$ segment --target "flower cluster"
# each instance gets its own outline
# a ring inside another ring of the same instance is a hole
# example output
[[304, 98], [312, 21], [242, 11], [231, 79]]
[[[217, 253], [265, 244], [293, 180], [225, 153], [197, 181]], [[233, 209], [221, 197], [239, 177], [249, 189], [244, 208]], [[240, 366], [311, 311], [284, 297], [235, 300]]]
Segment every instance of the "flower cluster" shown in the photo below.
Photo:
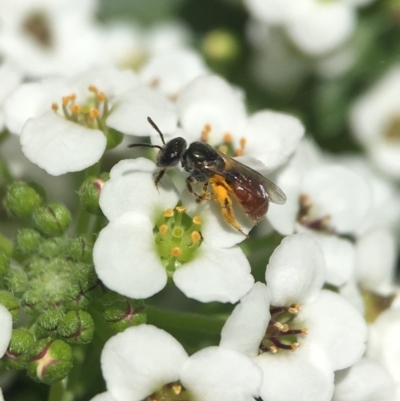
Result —
[[[369, 90], [363, 87], [370, 77], [362, 74], [350, 85], [350, 67], [363, 63], [359, 31], [375, 25], [374, 9], [390, 10], [397, 25], [399, 8], [367, 0], [244, 0], [240, 10], [226, 0], [212, 5], [232, 13], [236, 33], [221, 28], [194, 32], [179, 22], [163, 20], [168, 15], [184, 15], [188, 22], [203, 6], [161, 2], [150, 17], [164, 21], [149, 26], [111, 21], [104, 15], [112, 11], [94, 0], [4, 0], [0, 5], [0, 192], [2, 196], [0, 247], [0, 400], [26, 397], [20, 390], [43, 397], [43, 388], [27, 382], [17, 371], [27, 374], [32, 381], [50, 385], [49, 401], [83, 400], [100, 401], [294, 401], [396, 401], [400, 396], [400, 365], [399, 361], [400, 307], [396, 277], [400, 215], [398, 179], [400, 175], [400, 70], [396, 64]], [[367, 155], [325, 151], [357, 149], [349, 137], [340, 145], [345, 131], [351, 130]], [[138, 19], [147, 6], [130, 2]], [[308, 90], [302, 95], [295, 91], [303, 85]], [[15, 370], [11, 380], [2, 371]]]

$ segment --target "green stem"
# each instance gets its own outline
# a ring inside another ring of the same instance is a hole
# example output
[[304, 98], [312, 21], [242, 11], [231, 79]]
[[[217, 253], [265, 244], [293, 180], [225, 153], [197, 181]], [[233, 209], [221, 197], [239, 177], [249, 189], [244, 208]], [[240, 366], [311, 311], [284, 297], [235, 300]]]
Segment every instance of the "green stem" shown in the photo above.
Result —
[[64, 380], [53, 383], [50, 388], [48, 397], [48, 401], [73, 401], [74, 397], [72, 393], [71, 393], [66, 389], [67, 379], [64, 379]]
[[157, 307], [150, 305], [146, 305], [147, 317], [147, 323], [156, 325], [158, 327], [167, 329], [172, 328], [176, 328], [180, 330], [200, 332], [219, 335], [226, 320], [226, 318], [222, 316], [207, 316], [198, 314], [176, 311]]
[[76, 235], [80, 235], [88, 232], [89, 227], [92, 215], [83, 209], [84, 208], [79, 207], [77, 221], [75, 232]]
[[7, 185], [9, 185], [13, 183], [14, 181], [14, 179], [9, 169], [8, 168], [6, 161], [1, 157], [0, 158], [0, 179]]
[[103, 215], [97, 215], [94, 220], [94, 221], [91, 232], [95, 234], [98, 234], [105, 225], [106, 225], [107, 221], [106, 217]]

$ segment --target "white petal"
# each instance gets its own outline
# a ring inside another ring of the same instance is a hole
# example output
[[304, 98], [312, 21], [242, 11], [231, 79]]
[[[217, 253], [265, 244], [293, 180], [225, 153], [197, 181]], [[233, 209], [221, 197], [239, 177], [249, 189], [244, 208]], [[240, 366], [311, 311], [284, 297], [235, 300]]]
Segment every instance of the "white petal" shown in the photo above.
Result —
[[224, 80], [217, 76], [210, 75], [195, 79], [184, 88], [179, 97], [177, 103], [178, 112], [180, 117], [181, 124], [187, 135], [188, 141], [193, 141], [200, 140], [201, 134], [206, 124], [210, 124], [211, 128], [208, 139], [211, 144], [216, 144], [221, 143], [223, 134], [228, 133], [242, 135], [246, 122], [246, 114], [244, 102], [231, 86]]
[[280, 205], [270, 203], [267, 218], [275, 230], [284, 235], [294, 234], [295, 224], [299, 210], [299, 200], [301, 181], [301, 176], [299, 172], [292, 168], [286, 168], [278, 177], [276, 183], [283, 191], [287, 197], [286, 204]]
[[356, 246], [356, 276], [362, 286], [367, 289], [380, 292], [387, 292], [392, 290], [392, 285], [394, 278], [397, 255], [397, 249], [394, 237], [387, 229], [377, 229], [367, 233], [358, 239]]
[[302, 186], [302, 193], [308, 195], [312, 204], [318, 212], [319, 217], [331, 216], [330, 224], [338, 233], [348, 233], [353, 231], [362, 223], [370, 208], [371, 190], [367, 182], [351, 170], [341, 166], [335, 165], [330, 165], [317, 168], [305, 175]]
[[117, 401], [140, 401], [150, 395], [161, 386], [178, 380], [181, 369], [188, 357], [185, 351], [178, 341], [165, 331], [149, 325], [142, 325], [129, 328], [113, 337], [106, 343], [102, 351], [101, 362], [103, 374], [108, 390]]
[[339, 294], [341, 295], [355, 307], [362, 316], [365, 312], [365, 306], [359, 286], [357, 282], [352, 278], [339, 288]]
[[8, 346], [11, 339], [12, 331], [12, 317], [10, 311], [2, 305], [0, 305], [0, 358], [3, 356], [6, 351]]
[[367, 335], [367, 326], [361, 314], [346, 300], [341, 296], [331, 291], [326, 290], [322, 290], [317, 299], [311, 304], [304, 305], [299, 314], [299, 318], [304, 319], [308, 332], [305, 341], [314, 343], [320, 345], [324, 350], [330, 361], [334, 370], [343, 369], [352, 365], [360, 359], [365, 350]]
[[109, 392], [105, 392], [101, 393], [92, 398], [90, 401], [116, 401]]
[[15, 90], [23, 79], [23, 74], [21, 70], [13, 63], [6, 61], [0, 65], [0, 104], [1, 106], [13, 90]]
[[335, 389], [332, 401], [395, 401], [395, 388], [393, 380], [385, 370], [378, 364], [371, 361], [366, 358], [362, 358], [361, 360], [350, 368], [337, 372], [335, 379]]
[[106, 139], [102, 132], [98, 130], [86, 128], [75, 123], [65, 120], [51, 110], [40, 117], [31, 119], [24, 125], [20, 138], [23, 152], [28, 159], [51, 174], [56, 176], [70, 172], [80, 171], [92, 165], [98, 161], [104, 153], [106, 146]]
[[251, 275], [249, 263], [243, 252], [239, 247], [226, 248], [216, 248], [204, 242], [203, 242], [197, 251], [193, 260], [185, 264], [176, 271], [173, 276], [174, 281], [177, 287], [187, 296], [202, 302], [210, 302], [214, 301], [235, 303], [250, 290], [254, 282], [253, 276]]
[[148, 85], [154, 84], [156, 89], [168, 96], [176, 96], [186, 84], [195, 78], [206, 73], [207, 69], [202, 58], [196, 53], [190, 50], [182, 49], [177, 51], [158, 54], [151, 58], [147, 64], [143, 68], [140, 72], [140, 77]]
[[327, 3], [322, 3], [314, 1], [314, 7], [312, 7], [299, 18], [295, 18], [287, 24], [287, 32], [292, 41], [302, 50], [312, 55], [320, 55], [331, 51], [346, 41], [350, 36], [355, 28], [356, 16], [353, 8], [345, 5], [341, 2]]
[[333, 382], [334, 378], [333, 371], [328, 361], [320, 348], [311, 345], [299, 348], [294, 351], [284, 351], [278, 354], [266, 353], [262, 354], [255, 359], [263, 372], [264, 378], [260, 393], [263, 400], [286, 401], [330, 401], [333, 393]]
[[381, 140], [374, 143], [369, 144], [368, 150], [371, 158], [379, 168], [389, 175], [397, 179], [400, 179], [400, 147], [398, 143], [394, 143], [386, 140]]
[[400, 377], [400, 344], [399, 340], [400, 336], [400, 308], [392, 308], [394, 309], [389, 309], [382, 313], [370, 327], [367, 352], [367, 357], [381, 364], [391, 375], [398, 384]]
[[177, 117], [175, 109], [175, 105], [164, 96], [151, 89], [144, 86], [138, 86], [138, 87], [115, 97], [112, 111], [110, 115], [107, 119], [107, 125], [127, 135], [146, 136], [158, 136], [154, 129], [146, 119], [150, 116], [163, 133], [173, 133], [177, 126]]
[[262, 339], [265, 334], [270, 318], [269, 306], [270, 306], [268, 289], [264, 284], [257, 282], [249, 292], [242, 298], [240, 302], [235, 308], [225, 323], [221, 333], [221, 337], [220, 346], [238, 351], [250, 357], [254, 357], [258, 354], [258, 349]]
[[287, 161], [298, 145], [300, 140], [304, 134], [304, 128], [300, 121], [295, 117], [282, 113], [267, 110], [256, 113], [249, 118], [244, 137], [246, 138], [245, 154], [258, 159], [270, 170], [277, 168]]
[[258, 396], [262, 378], [262, 373], [260, 369], [252, 360], [241, 354], [234, 351], [216, 347], [208, 347], [194, 354], [187, 360], [182, 369], [181, 376], [181, 383], [192, 393], [196, 399], [203, 401], [253, 401]]
[[149, 218], [141, 214], [130, 212], [122, 215], [111, 222], [101, 231], [94, 247], [93, 256], [96, 272], [102, 282], [110, 289], [128, 297], [137, 299], [150, 297], [161, 290], [167, 283], [167, 274], [155, 249], [155, 242], [153, 232], [153, 224]]
[[336, 286], [341, 286], [353, 276], [355, 261], [355, 252], [353, 244], [349, 240], [338, 237], [334, 235], [314, 234], [314, 237], [320, 245], [324, 255], [327, 269], [326, 282]]
[[20, 135], [23, 127], [28, 119], [41, 116], [48, 111], [51, 111], [52, 102], [60, 102], [62, 97], [71, 93], [65, 80], [49, 80], [38, 83], [27, 83], [22, 85], [11, 94], [4, 105], [4, 111], [6, 124], [8, 128], [13, 134]]
[[294, 234], [283, 239], [281, 243], [275, 250], [270, 259], [266, 272], [266, 280], [271, 296], [271, 304], [275, 306], [287, 306], [298, 303], [307, 303], [313, 301], [317, 296], [324, 282], [326, 273], [326, 269], [324, 257], [321, 249], [313, 237], [307, 234]]
[[100, 206], [107, 219], [112, 220], [127, 212], [135, 212], [140, 213], [151, 218], [157, 213], [161, 213], [168, 208], [174, 208], [178, 202], [179, 196], [176, 189], [169, 178], [166, 175], [156, 188], [153, 175], [156, 170], [155, 164], [148, 159], [140, 158], [132, 160], [124, 160], [115, 165], [110, 172], [110, 180], [105, 183], [102, 189], [100, 200]]

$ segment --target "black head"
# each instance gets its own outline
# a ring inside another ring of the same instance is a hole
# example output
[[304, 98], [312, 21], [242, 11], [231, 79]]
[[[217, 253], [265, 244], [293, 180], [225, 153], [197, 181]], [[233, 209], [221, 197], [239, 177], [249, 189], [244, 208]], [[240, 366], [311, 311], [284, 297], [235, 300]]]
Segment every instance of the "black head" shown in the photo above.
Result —
[[134, 147], [146, 147], [155, 148], [159, 149], [156, 162], [157, 166], [164, 169], [176, 166], [181, 160], [183, 154], [187, 147], [187, 143], [184, 138], [180, 137], [175, 138], [166, 143], [163, 135], [161, 131], [150, 117], [146, 117], [148, 121], [152, 126], [159, 134], [161, 139], [164, 146], [155, 145], [147, 144], [132, 144], [127, 146], [131, 148]]

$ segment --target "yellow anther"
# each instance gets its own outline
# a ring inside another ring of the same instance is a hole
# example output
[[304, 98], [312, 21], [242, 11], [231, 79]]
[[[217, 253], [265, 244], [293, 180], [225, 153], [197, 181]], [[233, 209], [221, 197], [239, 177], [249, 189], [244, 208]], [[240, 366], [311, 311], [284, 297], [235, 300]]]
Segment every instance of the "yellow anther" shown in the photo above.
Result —
[[302, 334], [308, 334], [308, 329], [306, 328], [302, 328], [301, 330]]
[[212, 129], [210, 124], [206, 124], [203, 129], [202, 133], [201, 134], [201, 138], [202, 142], [206, 142], [208, 141], [208, 137], [211, 130]]
[[159, 228], [159, 232], [161, 236], [163, 236], [167, 233], [168, 229], [168, 226], [165, 224], [161, 225]]
[[241, 138], [239, 142], [240, 146], [241, 149], [243, 150], [247, 142], [246, 138]]
[[201, 239], [201, 234], [197, 231], [193, 231], [190, 236], [191, 237], [191, 241], [193, 244], [197, 244]]
[[97, 87], [93, 85], [89, 85], [88, 88], [89, 91], [95, 93], [99, 92], [98, 91]]
[[277, 347], [275, 346], [270, 346], [269, 348], [270, 352], [274, 353], [274, 355], [277, 351]]
[[296, 314], [298, 313], [298, 309], [294, 307], [290, 307], [288, 310], [289, 313], [292, 314]]
[[58, 104], [55, 102], [53, 102], [51, 106], [51, 107], [53, 111], [57, 111], [59, 108]]
[[62, 102], [63, 106], [67, 106], [70, 101], [72, 100], [71, 96], [66, 96], [62, 97]]
[[173, 385], [172, 387], [172, 391], [177, 395], [179, 395], [180, 394], [182, 390], [182, 386], [180, 385]]
[[148, 86], [151, 88], [156, 88], [160, 85], [160, 81], [159, 78], [155, 78], [149, 82]]
[[295, 304], [294, 307], [298, 310], [296, 311], [300, 311], [301, 307], [301, 305], [299, 304]]
[[197, 215], [193, 217], [192, 222], [197, 225], [201, 225], [202, 223], [200, 216]]
[[176, 209], [178, 213], [182, 213], [186, 212], [187, 209], [183, 206], [178, 206], [174, 209]]
[[166, 209], [163, 214], [163, 216], [169, 218], [174, 216], [174, 210], [171, 208], [167, 209]]
[[275, 328], [280, 331], [284, 331], [283, 330], [284, 325], [282, 323], [278, 322], [277, 321], [274, 325]]
[[243, 149], [236, 149], [235, 152], [235, 156], [242, 156], [244, 153]]
[[91, 119], [95, 119], [99, 117], [100, 115], [100, 111], [96, 108], [92, 108], [89, 112], [89, 116]]
[[289, 329], [289, 325], [287, 324], [283, 324], [282, 331], [283, 332], [287, 332]]
[[99, 92], [97, 95], [97, 99], [102, 102], [104, 102], [106, 100], [106, 96], [103, 92]]
[[81, 106], [78, 104], [75, 104], [71, 105], [71, 112], [75, 114], [80, 114], [81, 112]]
[[291, 344], [291, 348], [294, 350], [298, 348], [299, 347], [299, 343], [297, 342], [295, 342]]
[[182, 250], [178, 247], [173, 247], [170, 251], [170, 255], [174, 257], [178, 257], [181, 256], [182, 252]]
[[223, 142], [227, 143], [231, 143], [233, 140], [233, 136], [229, 133], [225, 133], [223, 137]]
[[311, 208], [312, 204], [312, 203], [309, 196], [306, 194], [300, 194], [299, 197], [299, 201], [302, 207], [305, 208]]

